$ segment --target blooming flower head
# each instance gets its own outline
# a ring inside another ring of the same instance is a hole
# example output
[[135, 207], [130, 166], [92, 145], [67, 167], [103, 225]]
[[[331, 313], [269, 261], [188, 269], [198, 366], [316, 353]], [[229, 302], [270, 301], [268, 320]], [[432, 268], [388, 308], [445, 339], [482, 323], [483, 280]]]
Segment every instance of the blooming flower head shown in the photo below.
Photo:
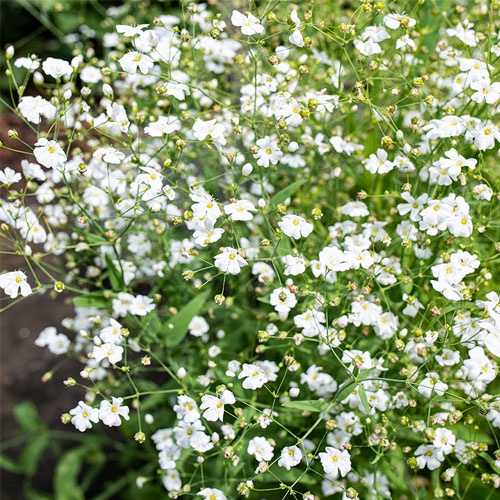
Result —
[[382, 149], [378, 149], [376, 154], [371, 154], [367, 160], [364, 165], [366, 169], [371, 173], [376, 174], [374, 173], [384, 174], [390, 171], [394, 168], [394, 162], [387, 160], [387, 152]]
[[250, 364], [244, 363], [241, 371], [237, 378], [244, 379], [242, 384], [242, 388], [254, 390], [259, 388], [266, 384], [269, 380], [262, 368], [255, 364]]
[[193, 126], [193, 134], [195, 138], [201, 141], [205, 140], [208, 137], [210, 137], [214, 144], [218, 146], [222, 146], [226, 144], [226, 140], [224, 136], [224, 127], [221, 123], [217, 123], [215, 119], [206, 121], [204, 121], [198, 118], [195, 122]]
[[116, 26], [116, 31], [121, 34], [123, 34], [125, 37], [129, 37], [134, 38], [142, 34], [144, 29], [144, 28], [148, 28], [149, 24], [142, 24], [135, 26], [121, 25], [121, 24]]
[[124, 350], [123, 347], [117, 345], [113, 343], [105, 343], [101, 345], [93, 347], [93, 358], [98, 362], [106, 358], [108, 359], [111, 364], [115, 364], [121, 361]]
[[252, 211], [256, 211], [255, 206], [250, 201], [246, 200], [233, 200], [235, 201], [224, 206], [224, 210], [226, 214], [230, 216], [231, 220], [236, 221], [247, 221], [252, 219], [253, 217]]
[[206, 420], [211, 421], [223, 420], [224, 410], [224, 405], [229, 404], [234, 404], [236, 400], [233, 393], [228, 390], [226, 390], [218, 397], [210, 395], [206, 395], [202, 396], [202, 403], [200, 407], [201, 410], [205, 410], [203, 416]]
[[339, 449], [331, 447], [326, 447], [324, 452], [319, 453], [320, 460], [326, 474], [334, 478], [338, 477], [339, 473], [343, 478], [351, 469], [351, 461], [350, 456], [347, 450], [340, 451]]
[[12, 299], [16, 298], [20, 293], [24, 298], [32, 293], [31, 287], [28, 283], [26, 274], [21, 271], [14, 271], [0, 275], [0, 288], [2, 288], [6, 294], [10, 296]]
[[290, 214], [283, 217], [282, 221], [278, 222], [278, 225], [280, 228], [286, 235], [295, 239], [299, 239], [302, 237], [307, 237], [311, 233], [313, 229], [313, 225], [309, 223], [302, 217], [297, 215]]
[[48, 75], [56, 79], [66, 76], [70, 76], [73, 72], [73, 68], [67, 61], [50, 57], [43, 62], [42, 67], [43, 71]]
[[48, 119], [52, 119], [55, 117], [56, 109], [54, 105], [40, 96], [23, 96], [20, 101], [19, 106], [20, 113], [29, 121], [35, 124], [39, 124], [42, 116], [46, 117]]
[[134, 75], [138, 72], [146, 74], [154, 67], [154, 63], [153, 59], [149, 56], [140, 52], [136, 51], [132, 51], [127, 53], [118, 60], [124, 71], [129, 74]]
[[428, 445], [421, 445], [416, 449], [415, 454], [416, 460], [417, 458], [417, 463], [420, 469], [427, 468], [430, 470], [434, 470], [440, 467], [441, 464], [444, 460], [444, 456], [443, 451], [439, 448], [438, 448], [433, 444]]
[[236, 10], [233, 10], [231, 19], [231, 23], [236, 27], [241, 27], [241, 31], [243, 35], [249, 36], [257, 34], [261, 34], [265, 31], [264, 28], [260, 22], [255, 16], [250, 13], [243, 14]]
[[272, 459], [273, 455], [273, 447], [269, 441], [264, 437], [255, 437], [249, 441], [247, 451], [250, 455], [254, 455], [259, 462], [264, 461], [268, 461]]
[[437, 448], [441, 450], [444, 454], [448, 454], [452, 451], [454, 446], [456, 442], [456, 437], [452, 431], [448, 429], [444, 428], [439, 428], [435, 430], [432, 444]]
[[80, 401], [77, 406], [69, 411], [69, 414], [72, 415], [71, 422], [80, 432], [84, 432], [86, 430], [91, 428], [93, 423], [97, 423], [99, 420], [99, 410], [88, 405], [82, 401]]
[[258, 147], [258, 151], [254, 154], [254, 158], [257, 160], [257, 164], [264, 167], [264, 168], [268, 168], [270, 164], [275, 166], [282, 157], [283, 157], [283, 153], [279, 147], [277, 141], [273, 137], [267, 136], [256, 141], [256, 146]]
[[215, 266], [221, 271], [225, 273], [232, 274], [238, 274], [241, 270], [241, 268], [247, 265], [247, 261], [240, 255], [236, 249], [229, 247], [225, 247], [227, 248], [223, 248], [222, 253], [218, 254], [215, 258]]
[[294, 294], [290, 292], [289, 288], [280, 287], [272, 291], [270, 298], [270, 303], [275, 309], [281, 319], [286, 319], [291, 309], [297, 304], [297, 300]]
[[289, 42], [299, 47], [304, 47], [304, 41], [300, 29], [301, 23], [296, 10], [292, 10], [291, 15], [290, 13], [290, 18], [293, 24], [293, 31], [289, 38]]
[[105, 425], [110, 426], [117, 426], [121, 425], [121, 418], [129, 421], [129, 408], [126, 406], [122, 406], [123, 398], [112, 397], [112, 402], [105, 400], [101, 402], [99, 410], [99, 418]]
[[201, 490], [196, 494], [201, 496], [206, 500], [226, 500], [227, 498], [225, 494], [220, 490], [215, 488], [205, 488]]
[[99, 335], [100, 338], [103, 342], [108, 343], [120, 344], [123, 340], [123, 333], [124, 331], [122, 325], [117, 321], [112, 318], [110, 320], [110, 325], [102, 329]]
[[299, 464], [302, 459], [303, 455], [299, 447], [297, 446], [289, 446], [283, 448], [281, 454], [280, 458], [278, 461], [278, 466], [283, 467], [288, 470], [295, 466]]
[[67, 159], [66, 155], [60, 145], [55, 140], [49, 140], [45, 138], [41, 138], [35, 143], [35, 147], [33, 153], [38, 163], [48, 168], [53, 168], [58, 169], [63, 167]]
[[0, 184], [7, 185], [5, 186], [10, 186], [11, 184], [19, 182], [22, 178], [22, 176], [20, 173], [16, 172], [11, 168], [10, 167], [6, 167], [3, 171], [0, 171]]

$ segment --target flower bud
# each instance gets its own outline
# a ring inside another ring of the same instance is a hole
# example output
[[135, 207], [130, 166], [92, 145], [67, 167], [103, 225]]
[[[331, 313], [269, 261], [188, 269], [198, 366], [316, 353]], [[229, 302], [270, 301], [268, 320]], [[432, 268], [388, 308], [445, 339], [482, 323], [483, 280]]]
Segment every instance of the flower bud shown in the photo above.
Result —
[[246, 176], [250, 175], [253, 170], [253, 166], [249, 163], [246, 163], [242, 168], [242, 175], [245, 176]]
[[146, 436], [144, 432], [140, 431], [134, 435], [134, 440], [141, 444], [145, 442], [146, 438]]
[[108, 98], [111, 99], [113, 99], [113, 95], [114, 95], [113, 89], [109, 84], [105, 83], [104, 83], [102, 87], [103, 94]]

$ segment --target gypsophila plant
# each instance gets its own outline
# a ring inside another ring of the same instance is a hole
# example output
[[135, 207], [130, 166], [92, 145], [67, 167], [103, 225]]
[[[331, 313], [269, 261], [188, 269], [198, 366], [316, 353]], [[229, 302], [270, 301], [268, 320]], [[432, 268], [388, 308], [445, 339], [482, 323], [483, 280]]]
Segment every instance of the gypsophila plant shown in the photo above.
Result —
[[[118, 21], [103, 37], [104, 57], [80, 45], [72, 60], [19, 58], [7, 48], [8, 65], [25, 69], [22, 83], [11, 75], [12, 108], [38, 135], [32, 144], [15, 131], [8, 132], [18, 143], [21, 170], [2, 165], [3, 200], [0, 209], [4, 251], [24, 256], [25, 265], [0, 275], [4, 308], [18, 297], [52, 289], [72, 299], [76, 309], [73, 318], [43, 330], [35, 343], [55, 354], [80, 359], [83, 368], [65, 383], [85, 388], [85, 398], [62, 416], [64, 422], [87, 434], [97, 427], [119, 427], [129, 452], [141, 458], [135, 477], [138, 487], [168, 494], [170, 498], [236, 499], [411, 498], [496, 498], [500, 484], [500, 397], [497, 377], [500, 354], [500, 125], [500, 27], [498, 2], [439, 0], [385, 2], [324, 0], [289, 2], [181, 2], [179, 13], [138, 20], [124, 9], [111, 12]], [[37, 86], [34, 96], [23, 92], [29, 79]]]

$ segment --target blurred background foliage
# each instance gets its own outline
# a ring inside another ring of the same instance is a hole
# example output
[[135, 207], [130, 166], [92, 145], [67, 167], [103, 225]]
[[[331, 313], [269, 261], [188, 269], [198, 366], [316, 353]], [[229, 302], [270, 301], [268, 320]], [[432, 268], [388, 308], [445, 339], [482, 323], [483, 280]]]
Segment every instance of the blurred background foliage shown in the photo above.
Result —
[[[129, 12], [131, 24], [150, 23], [155, 15], [171, 13], [179, 9], [179, 0], [0, 0], [0, 68], [2, 76], [0, 80], [0, 92], [4, 100], [8, 94], [8, 79], [4, 77], [6, 68], [4, 51], [11, 44], [15, 50], [15, 57], [27, 56], [35, 54], [42, 59], [49, 57], [72, 59], [72, 48], [80, 42], [82, 46], [94, 48], [98, 57], [102, 55], [102, 34], [111, 30], [115, 22], [108, 9], [115, 7]], [[5, 105], [0, 103], [0, 112], [5, 111]]]

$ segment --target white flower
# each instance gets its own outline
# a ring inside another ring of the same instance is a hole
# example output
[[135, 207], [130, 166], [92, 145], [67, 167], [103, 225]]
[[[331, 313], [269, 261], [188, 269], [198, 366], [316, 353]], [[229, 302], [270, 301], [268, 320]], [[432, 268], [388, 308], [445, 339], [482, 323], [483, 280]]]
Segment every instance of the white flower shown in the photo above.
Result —
[[99, 418], [105, 425], [110, 426], [117, 426], [121, 425], [121, 417], [125, 419], [125, 420], [129, 420], [129, 408], [126, 406], [122, 406], [123, 398], [118, 398], [112, 397], [112, 402], [105, 400], [101, 402], [99, 410]]
[[477, 44], [478, 39], [473, 29], [472, 28], [474, 25], [466, 21], [463, 23], [458, 23], [454, 29], [447, 29], [446, 31], [449, 36], [454, 36], [460, 40], [466, 45], [474, 48]]
[[172, 408], [176, 413], [178, 419], [187, 422], [193, 422], [199, 420], [200, 416], [198, 409], [198, 406], [195, 400], [190, 397], [186, 395], [180, 395], [177, 399], [177, 404]]
[[288, 470], [295, 466], [299, 464], [303, 456], [301, 450], [296, 446], [291, 446], [287, 447], [283, 447], [280, 458], [278, 461], [278, 466], [283, 467]]
[[252, 36], [250, 35], [261, 34], [265, 31], [259, 20], [254, 16], [250, 12], [245, 15], [236, 10], [233, 10], [231, 19], [231, 23], [236, 27], [241, 27], [241, 31], [243, 35]]
[[22, 176], [20, 173], [16, 172], [11, 168], [10, 167], [6, 167], [3, 171], [0, 171], [0, 183], [9, 186], [22, 180]]
[[93, 154], [93, 158], [97, 158], [107, 163], [119, 165], [124, 159], [126, 154], [112, 147], [106, 147], [102, 148], [96, 150]]
[[166, 475], [164, 476], [162, 481], [164, 486], [167, 491], [171, 491], [178, 492], [182, 487], [182, 483], [179, 472], [176, 469], [166, 470]]
[[209, 330], [209, 325], [207, 321], [201, 316], [195, 315], [191, 320], [188, 326], [188, 330], [191, 335], [197, 337], [201, 337], [206, 334]]
[[80, 73], [80, 78], [83, 82], [87, 83], [91, 83], [95, 84], [102, 80], [102, 75], [101, 70], [97, 67], [89, 66], [85, 66]]
[[247, 451], [250, 455], [254, 455], [256, 460], [260, 462], [263, 461], [270, 461], [273, 456], [273, 447], [265, 437], [261, 437], [257, 436], [250, 440], [248, 444]]
[[42, 330], [37, 338], [34, 343], [38, 346], [40, 347], [44, 347], [48, 345], [57, 335], [57, 330], [54, 326], [49, 326]]
[[71, 422], [80, 432], [84, 432], [86, 430], [92, 428], [92, 423], [97, 423], [99, 420], [99, 413], [98, 409], [93, 408], [88, 405], [82, 401], [80, 401], [77, 406], [69, 411], [69, 414], [73, 416]]
[[66, 162], [67, 158], [66, 155], [60, 145], [54, 140], [49, 140], [45, 138], [41, 138], [35, 143], [33, 152], [36, 159], [40, 164], [48, 168], [62, 168]]
[[283, 220], [277, 223], [280, 228], [286, 235], [295, 239], [299, 239], [302, 237], [307, 237], [313, 230], [313, 226], [310, 222], [309, 224], [303, 217], [292, 214], [283, 216]]
[[14, 64], [17, 68], [22, 68], [26, 69], [31, 72], [33, 72], [39, 68], [40, 64], [40, 60], [34, 55], [31, 57], [21, 57], [17, 59], [16, 60]]
[[242, 383], [242, 388], [254, 390], [259, 388], [269, 381], [263, 369], [255, 364], [249, 364], [246, 363], [242, 365], [242, 370], [238, 376], [238, 379], [245, 379]]
[[471, 83], [470, 88], [477, 91], [471, 96], [472, 100], [478, 103], [485, 102], [488, 104], [495, 104], [500, 98], [500, 82], [490, 83], [489, 79], [484, 80]]
[[383, 52], [382, 51], [381, 46], [376, 42], [370, 40], [364, 41], [357, 39], [353, 42], [355, 47], [362, 55], [369, 56]]
[[281, 258], [285, 266], [284, 275], [291, 275], [293, 276], [301, 274], [305, 271], [306, 267], [305, 264], [305, 260], [302, 256], [292, 255], [288, 255]]
[[416, 20], [410, 17], [403, 14], [392, 13], [385, 16], [383, 20], [384, 25], [391, 29], [397, 29], [402, 26], [406, 28], [416, 26]]
[[253, 214], [249, 213], [256, 210], [255, 206], [250, 201], [246, 200], [236, 200], [231, 203], [224, 206], [224, 210], [226, 214], [230, 216], [232, 221], [247, 221], [253, 219]]
[[145, 127], [144, 132], [153, 137], [160, 137], [165, 134], [171, 134], [181, 128], [181, 124], [179, 119], [174, 116], [160, 116], [156, 121], [152, 122], [147, 126]]
[[353, 201], [347, 203], [341, 207], [341, 214], [348, 215], [352, 217], [361, 217], [368, 216], [369, 212], [366, 204], [361, 201]]
[[221, 123], [217, 123], [215, 119], [204, 121], [198, 118], [193, 125], [193, 134], [195, 138], [201, 141], [205, 140], [209, 136], [215, 144], [221, 146], [226, 144], [226, 140], [224, 136], [224, 127]]
[[56, 334], [47, 344], [48, 349], [52, 354], [59, 355], [63, 354], [67, 352], [71, 342], [67, 336], [61, 333]]
[[124, 71], [132, 75], [136, 74], [138, 71], [143, 74], [147, 74], [154, 66], [154, 62], [152, 58], [145, 54], [136, 51], [132, 51], [127, 53], [118, 60]]
[[297, 300], [294, 294], [290, 292], [290, 290], [284, 287], [281, 287], [274, 290], [271, 294], [270, 299], [270, 303], [275, 309], [279, 316], [282, 320], [287, 318], [290, 311], [297, 304]]
[[437, 428], [434, 434], [433, 445], [437, 448], [441, 450], [445, 455], [450, 453], [453, 449], [455, 445], [456, 441], [456, 437], [452, 431], [448, 429], [444, 428]]
[[247, 265], [247, 261], [239, 255], [237, 250], [233, 248], [229, 247], [224, 247], [222, 252], [215, 257], [215, 266], [221, 271], [225, 273], [232, 274], [238, 274], [241, 270], [241, 268]]
[[180, 101], [184, 101], [186, 95], [190, 95], [190, 90], [188, 86], [183, 83], [169, 82], [164, 85], [165, 95], [171, 95]]
[[214, 228], [211, 220], [207, 218], [196, 229], [193, 234], [193, 237], [196, 244], [205, 247], [209, 244], [217, 241], [221, 238], [224, 233], [224, 229], [220, 228]]
[[73, 69], [71, 65], [67, 61], [50, 57], [43, 62], [42, 67], [43, 71], [48, 75], [56, 79], [60, 78], [64, 76], [69, 76], [73, 73]]
[[225, 494], [220, 490], [215, 488], [205, 488], [201, 490], [196, 494], [202, 496], [204, 499], [209, 500], [226, 500], [227, 498]]
[[156, 308], [153, 299], [147, 296], [139, 295], [132, 298], [131, 302], [128, 308], [128, 313], [139, 316], [144, 316]]
[[326, 447], [324, 452], [319, 453], [320, 460], [324, 469], [325, 473], [334, 478], [338, 477], [339, 473], [343, 478], [351, 469], [351, 463], [350, 456], [347, 450], [340, 451], [339, 449], [331, 447]]
[[473, 188], [472, 192], [475, 198], [479, 200], [483, 200], [490, 201], [493, 195], [493, 191], [488, 185], [484, 184], [479, 184]]
[[104, 343], [99, 346], [94, 346], [92, 354], [94, 359], [98, 362], [106, 358], [108, 359], [111, 364], [115, 364], [121, 361], [124, 350], [123, 347], [117, 345], [112, 343]]
[[43, 116], [50, 120], [54, 119], [56, 111], [56, 109], [54, 105], [40, 96], [23, 96], [20, 101], [19, 106], [19, 111], [23, 116], [25, 118], [32, 123], [39, 124], [41, 120], [41, 116]]
[[269, 264], [262, 262], [256, 262], [252, 267], [252, 274], [256, 275], [259, 282], [264, 283], [271, 283], [274, 279], [275, 275], [274, 270]]
[[289, 42], [299, 47], [304, 47], [304, 41], [301, 33], [300, 28], [301, 23], [296, 10], [292, 10], [291, 15], [290, 13], [290, 18], [293, 23], [294, 27], [293, 31], [289, 38]]
[[390, 171], [394, 168], [394, 162], [387, 160], [387, 152], [384, 150], [379, 148], [376, 154], [371, 154], [364, 164], [365, 169], [369, 171], [370, 173], [375, 174], [375, 173], [384, 174]]
[[116, 27], [116, 31], [121, 34], [122, 34], [126, 37], [130, 37], [132, 38], [142, 34], [143, 33], [143, 29], [148, 27], [150, 25], [148, 24], [142, 24], [135, 26], [121, 25], [117, 25]]
[[429, 398], [434, 394], [442, 396], [447, 389], [448, 389], [448, 385], [440, 381], [439, 375], [435, 372], [429, 372], [426, 377], [419, 385], [417, 390], [426, 397]]
[[442, 450], [432, 445], [421, 445], [416, 449], [415, 454], [419, 468], [422, 469], [426, 467], [430, 470], [434, 470], [440, 467], [441, 463], [445, 458]]
[[12, 271], [0, 275], [0, 288], [2, 288], [6, 294], [10, 296], [12, 299], [16, 298], [20, 293], [24, 298], [32, 293], [31, 287], [28, 283], [26, 274], [21, 271]]
[[482, 151], [494, 148], [495, 140], [500, 142], [500, 129], [496, 126], [492, 124], [487, 124], [476, 132], [473, 139], [474, 143], [478, 149]]
[[268, 168], [270, 164], [276, 165], [283, 156], [283, 152], [279, 148], [277, 141], [271, 137], [267, 136], [256, 141], [256, 145], [259, 149], [254, 155], [258, 165], [263, 167]]
[[102, 329], [99, 334], [100, 339], [105, 343], [120, 344], [123, 340], [123, 328], [121, 324], [112, 318], [110, 320], [110, 325]]
[[202, 396], [202, 403], [199, 408], [204, 411], [203, 416], [206, 420], [211, 421], [216, 421], [218, 420], [223, 421], [224, 409], [224, 405], [229, 404], [233, 404], [236, 402], [233, 392], [226, 390], [218, 397], [210, 395], [206, 395]]

